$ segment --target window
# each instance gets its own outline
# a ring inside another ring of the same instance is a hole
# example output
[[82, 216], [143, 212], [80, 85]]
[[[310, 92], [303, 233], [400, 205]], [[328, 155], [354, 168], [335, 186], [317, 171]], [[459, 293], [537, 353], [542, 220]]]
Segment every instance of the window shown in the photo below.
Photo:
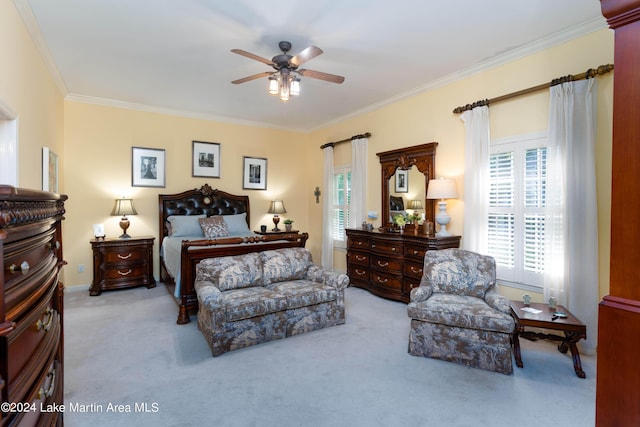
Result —
[[488, 227], [488, 251], [496, 260], [498, 279], [503, 282], [525, 285], [536, 288], [543, 288], [544, 260], [544, 250], [546, 178], [546, 169], [547, 153], [545, 136], [524, 136], [507, 140], [492, 142], [489, 166], [490, 184]]
[[335, 247], [340, 247], [344, 248], [346, 245], [346, 238], [345, 229], [349, 224], [349, 206], [351, 199], [351, 169], [348, 167], [334, 168], [334, 202], [332, 228], [332, 235]]
[[18, 186], [18, 172], [17, 131], [17, 120], [8, 118], [9, 117], [3, 110], [0, 103], [0, 184], [5, 184], [14, 186]]

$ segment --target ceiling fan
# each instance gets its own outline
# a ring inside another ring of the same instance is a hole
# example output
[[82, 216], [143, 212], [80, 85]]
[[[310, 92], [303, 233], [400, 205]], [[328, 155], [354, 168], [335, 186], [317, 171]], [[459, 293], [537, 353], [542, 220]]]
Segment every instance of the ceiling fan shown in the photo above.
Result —
[[272, 67], [277, 71], [269, 71], [256, 74], [232, 81], [233, 84], [239, 84], [264, 77], [269, 76], [269, 93], [275, 95], [280, 95], [281, 100], [287, 101], [290, 95], [295, 96], [300, 94], [300, 80], [296, 75], [317, 79], [334, 83], [341, 84], [345, 78], [337, 75], [306, 69], [298, 69], [302, 64], [323, 53], [321, 49], [315, 46], [310, 46], [294, 56], [288, 54], [292, 46], [290, 42], [286, 41], [281, 41], [278, 46], [283, 53], [275, 56], [270, 60], [240, 49], [232, 49], [231, 52], [261, 62]]

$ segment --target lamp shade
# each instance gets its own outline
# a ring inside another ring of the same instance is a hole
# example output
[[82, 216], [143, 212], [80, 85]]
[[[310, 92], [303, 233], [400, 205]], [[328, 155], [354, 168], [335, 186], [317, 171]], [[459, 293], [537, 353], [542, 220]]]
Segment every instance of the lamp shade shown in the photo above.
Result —
[[427, 193], [427, 199], [448, 199], [457, 198], [457, 193], [455, 183], [453, 179], [440, 178], [442, 179], [433, 179], [429, 181]]
[[414, 210], [423, 209], [422, 201], [420, 200], [411, 200], [408, 205], [408, 209], [410, 209]]
[[133, 199], [127, 199], [124, 198], [120, 199], [116, 199], [114, 208], [111, 213], [111, 216], [120, 216], [133, 215], [137, 215], [137, 213], [133, 203]]
[[285, 208], [284, 204], [282, 200], [274, 200], [270, 202], [270, 206], [268, 212], [270, 214], [278, 214], [285, 213], [287, 212]]

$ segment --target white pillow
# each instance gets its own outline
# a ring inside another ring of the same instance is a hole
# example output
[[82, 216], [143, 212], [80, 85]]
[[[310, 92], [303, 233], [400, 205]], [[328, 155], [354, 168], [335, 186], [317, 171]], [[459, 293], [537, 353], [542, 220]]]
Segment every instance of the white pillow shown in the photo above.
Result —
[[252, 234], [248, 227], [246, 219], [246, 213], [240, 213], [242, 214], [228, 215], [223, 215], [223, 218], [229, 230], [229, 235], [233, 236], [240, 235], [244, 236]]
[[171, 225], [171, 237], [178, 237], [187, 236], [192, 237], [205, 237], [199, 222], [199, 218], [206, 218], [205, 214], [200, 215], [173, 215], [168, 217], [167, 220]]

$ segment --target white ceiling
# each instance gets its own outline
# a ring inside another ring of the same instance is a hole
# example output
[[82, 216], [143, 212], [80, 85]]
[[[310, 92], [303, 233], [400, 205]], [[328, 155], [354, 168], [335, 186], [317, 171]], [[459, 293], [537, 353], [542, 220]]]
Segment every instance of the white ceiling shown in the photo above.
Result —
[[[309, 131], [457, 78], [606, 26], [598, 0], [459, 0], [455, 1], [413, 0], [88, 0], [13, 0], [66, 96], [73, 99], [224, 121], [304, 131]], [[233, 80], [272, 69], [266, 65], [230, 52], [235, 47], [269, 59], [279, 53], [278, 44], [282, 40], [291, 41], [293, 56], [309, 45], [319, 46], [325, 53], [304, 64], [304, 68], [345, 76], [343, 85], [302, 77], [302, 95], [286, 103], [267, 93], [267, 77], [238, 85], [231, 85]]]

